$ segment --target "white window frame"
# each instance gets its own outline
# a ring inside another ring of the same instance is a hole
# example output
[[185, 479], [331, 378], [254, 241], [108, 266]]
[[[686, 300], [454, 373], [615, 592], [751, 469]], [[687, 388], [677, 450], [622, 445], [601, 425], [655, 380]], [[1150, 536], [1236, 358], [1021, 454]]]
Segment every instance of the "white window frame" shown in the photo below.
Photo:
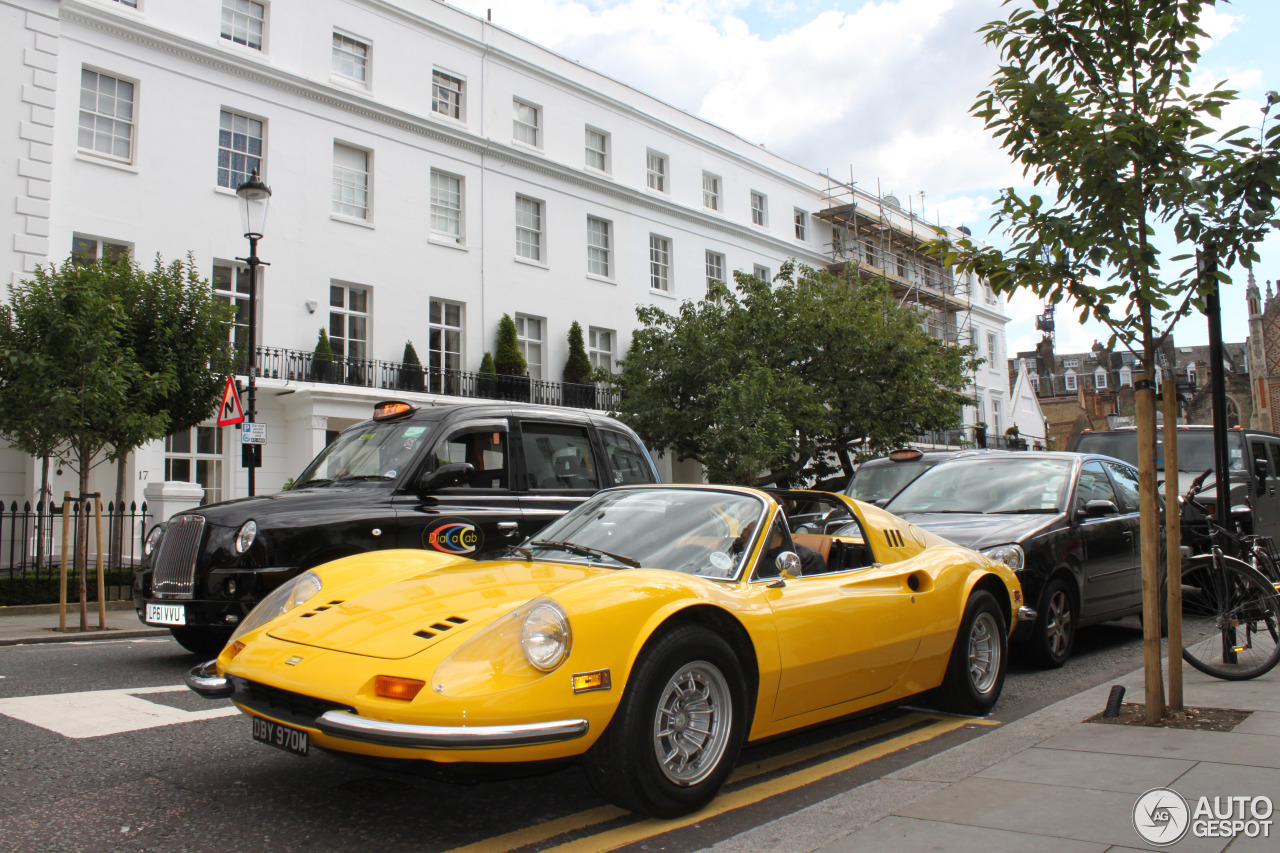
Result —
[[987, 332], [987, 340], [989, 355], [989, 368], [993, 371], [1000, 371], [998, 348], [999, 348], [999, 341], [998, 334], [994, 332]]
[[[82, 66], [77, 144], [79, 152], [108, 161], [132, 165], [135, 160], [137, 115], [138, 82], [129, 78], [107, 73], [88, 66]], [[103, 79], [112, 81], [112, 94], [106, 94], [100, 89]], [[124, 140], [126, 151], [124, 155], [117, 153], [119, 140]], [[121, 86], [129, 87], [128, 99], [120, 96]], [[87, 78], [92, 75], [94, 87], [91, 91], [86, 89]], [[101, 140], [106, 140], [108, 150], [101, 150], [98, 146]], [[87, 104], [90, 93], [93, 104]], [[87, 146], [84, 136], [88, 133]]]
[[455, 121], [466, 123], [466, 82], [465, 78], [439, 68], [433, 68], [432, 76], [431, 107], [432, 113]]
[[[228, 337], [234, 348], [238, 350], [242, 347], [247, 352], [249, 338], [248, 331], [249, 327], [250, 281], [249, 268], [245, 265], [235, 261], [215, 260], [210, 281], [215, 297], [232, 306], [234, 312], [232, 324], [228, 332]], [[218, 278], [220, 270], [227, 270], [227, 281], [225, 286], [219, 286]], [[255, 277], [258, 290], [261, 294], [261, 270]]]
[[705, 260], [706, 282], [709, 291], [712, 281], [726, 282], [725, 271], [725, 266], [726, 262], [724, 253], [714, 251], [709, 249], [705, 251]]
[[[92, 263], [104, 260], [111, 263], [123, 257], [132, 257], [134, 253], [134, 244], [121, 241], [75, 232], [72, 236], [72, 249], [71, 254], [73, 261]], [[91, 254], [85, 251], [90, 243], [93, 247]]]
[[587, 215], [587, 270], [589, 275], [608, 280], [613, 278], [613, 222], [599, 217]]
[[1102, 368], [1100, 368], [1095, 371], [1095, 388], [1099, 390], [1106, 390], [1108, 386], [1107, 372]]
[[135, 9], [139, 8], [138, 7], [138, 0], [113, 0], [123, 6]]
[[[367, 149], [334, 140], [333, 152], [332, 216], [342, 219], [350, 219], [368, 223], [372, 221], [372, 152]], [[363, 169], [359, 168], [359, 159], [363, 159]]]
[[703, 170], [702, 179], [703, 205], [706, 209], [719, 212], [721, 207], [722, 177]]
[[[607, 132], [589, 125], [584, 127], [584, 146], [585, 168], [606, 174], [611, 172], [611, 135]], [[600, 148], [593, 147], [593, 134], [598, 138]], [[597, 159], [599, 162], [599, 166], [592, 161]]]
[[[211, 467], [210, 484], [201, 483], [204, 492], [200, 505], [220, 502], [224, 496], [228, 442], [222, 427], [217, 427], [213, 422], [207, 421], [185, 431], [191, 447], [187, 451], [173, 450], [174, 435], [166, 436], [164, 446], [164, 476], [167, 481], [177, 476], [173, 469], [173, 461], [186, 461], [190, 466], [187, 476], [190, 482], [199, 482], [198, 472], [202, 461]], [[202, 451], [200, 447], [202, 434], [213, 439], [213, 451]]]
[[998, 398], [992, 398], [990, 402], [991, 404], [991, 427], [994, 434], [999, 435], [1003, 434], [1001, 411], [1001, 400]]
[[519, 349], [526, 362], [528, 375], [535, 380], [543, 379], [545, 344], [546, 318], [517, 313], [514, 317]]
[[603, 368], [609, 372], [613, 372], [616, 356], [615, 346], [617, 338], [617, 334], [615, 330], [593, 327], [589, 327], [587, 339], [587, 351], [589, 360], [594, 368]]
[[1074, 392], [1078, 390], [1077, 385], [1077, 376], [1073, 371], [1068, 371], [1064, 376], [1065, 389], [1070, 392]]
[[[331, 77], [367, 90], [371, 87], [371, 62], [372, 45], [370, 41], [341, 30], [335, 29], [332, 34]], [[344, 66], [350, 66], [350, 73], [344, 70]]]
[[758, 264], [753, 265], [753, 276], [759, 280], [768, 283], [771, 281], [771, 269], [766, 266]]
[[649, 234], [650, 259], [650, 290], [671, 294], [671, 258], [672, 242], [670, 238], [653, 233]]
[[1119, 370], [1120, 387], [1132, 386], [1132, 369], [1126, 366]]
[[[266, 181], [266, 144], [267, 122], [263, 119], [223, 107], [219, 113], [217, 185], [233, 192], [257, 170], [260, 179]], [[243, 149], [237, 147], [237, 137], [245, 138]], [[221, 165], [223, 151], [227, 154], [228, 166]], [[258, 154], [252, 154], [253, 140], [257, 141]], [[234, 168], [238, 158], [242, 159], [243, 169]], [[230, 128], [224, 128], [224, 117], [230, 117]], [[229, 147], [223, 144], [223, 133], [228, 134]], [[252, 136], [253, 124], [257, 125], [259, 136]], [[223, 171], [227, 172], [227, 183], [223, 182]]]
[[[221, 22], [220, 35], [221, 39], [244, 48], [265, 53], [267, 45], [269, 3], [261, 3], [256, 0], [221, 0]], [[256, 35], [252, 25], [256, 21], [258, 25]], [[253, 44], [255, 35], [257, 44]]]
[[461, 176], [435, 169], [430, 169], [430, 180], [429, 212], [430, 232], [433, 238], [440, 238], [451, 244], [463, 244], [464, 238], [465, 180]]
[[666, 194], [669, 189], [667, 179], [669, 164], [668, 156], [652, 149], [646, 149], [646, 185], [648, 190]]
[[[330, 293], [328, 302], [329, 320], [327, 331], [335, 356], [355, 360], [366, 360], [370, 358], [372, 343], [372, 307], [373, 293], [370, 287], [334, 279], [330, 281]], [[351, 319], [363, 320], [363, 337], [351, 336]], [[334, 333], [334, 320], [337, 316], [342, 318], [342, 335]], [[335, 290], [342, 290], [341, 305], [334, 305]], [[358, 293], [361, 297], [363, 308], [358, 307], [353, 299]], [[358, 343], [357, 352], [353, 352], [352, 343]]]
[[797, 207], [793, 209], [793, 216], [796, 239], [802, 241], [807, 240], [808, 224], [808, 212]]
[[767, 195], [758, 191], [752, 190], [750, 193], [750, 202], [752, 214], [752, 224], [762, 228], [768, 226], [768, 219], [767, 212], [768, 204]]
[[1064, 359], [1063, 364], [1063, 368], [1074, 368], [1079, 366], [1079, 359]]
[[[464, 367], [463, 360], [464, 346], [463, 333], [465, 322], [465, 304], [451, 300], [432, 298], [429, 301], [428, 324], [428, 368], [433, 378], [449, 371], [462, 371]], [[457, 309], [457, 324], [449, 323], [449, 309]], [[455, 336], [456, 349], [449, 346], [450, 334]]]
[[513, 141], [539, 150], [542, 146], [542, 107], [522, 98], [516, 97], [513, 100]]
[[546, 257], [545, 244], [545, 202], [519, 193], [515, 197], [515, 220], [516, 242], [515, 255], [518, 260], [532, 261], [538, 264], [545, 264]]

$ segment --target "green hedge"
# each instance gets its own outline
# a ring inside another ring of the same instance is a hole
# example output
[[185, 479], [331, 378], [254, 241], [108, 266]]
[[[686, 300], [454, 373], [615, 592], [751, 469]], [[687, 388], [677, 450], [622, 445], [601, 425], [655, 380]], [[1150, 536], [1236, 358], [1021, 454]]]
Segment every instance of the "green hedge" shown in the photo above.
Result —
[[[59, 583], [58, 574], [47, 575], [43, 573], [37, 576], [0, 577], [0, 606], [9, 606], [43, 604], [54, 604], [58, 602]], [[122, 587], [127, 596], [132, 583], [132, 570], [105, 572], [108, 600], [121, 592], [111, 587]], [[78, 603], [78, 585], [72, 572], [68, 572], [68, 602]], [[87, 581], [88, 601], [97, 602], [96, 571], [91, 570]]]

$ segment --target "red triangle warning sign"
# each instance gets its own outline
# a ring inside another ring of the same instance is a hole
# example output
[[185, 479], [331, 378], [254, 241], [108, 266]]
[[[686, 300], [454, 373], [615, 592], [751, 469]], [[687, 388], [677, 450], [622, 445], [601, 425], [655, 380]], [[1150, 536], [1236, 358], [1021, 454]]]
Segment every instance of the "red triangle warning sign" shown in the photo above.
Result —
[[239, 398], [238, 390], [234, 377], [228, 377], [218, 412], [217, 427], [228, 426], [242, 423], [245, 419]]

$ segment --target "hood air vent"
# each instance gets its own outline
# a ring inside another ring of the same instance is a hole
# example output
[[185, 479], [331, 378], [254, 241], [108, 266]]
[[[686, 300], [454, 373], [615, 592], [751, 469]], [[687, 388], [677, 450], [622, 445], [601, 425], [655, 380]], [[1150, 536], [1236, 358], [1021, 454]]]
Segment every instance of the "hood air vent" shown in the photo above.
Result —
[[455, 616], [451, 616], [443, 621], [432, 624], [429, 628], [417, 631], [414, 635], [425, 639], [429, 639], [456, 626], [464, 624], [468, 621], [464, 618]]

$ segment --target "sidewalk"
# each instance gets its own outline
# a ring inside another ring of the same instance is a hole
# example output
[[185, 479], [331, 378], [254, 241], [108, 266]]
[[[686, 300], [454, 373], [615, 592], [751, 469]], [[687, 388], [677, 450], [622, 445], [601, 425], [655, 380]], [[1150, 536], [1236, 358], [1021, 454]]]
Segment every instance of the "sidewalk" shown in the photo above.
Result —
[[99, 631], [97, 602], [89, 604], [88, 623], [90, 631], [79, 633], [79, 603], [68, 604], [66, 624], [69, 632], [61, 633], [57, 630], [59, 623], [58, 605], [39, 605], [12, 607], [0, 607], [0, 646], [21, 645], [25, 644], [112, 639], [125, 639], [150, 636], [168, 636], [167, 629], [146, 626], [138, 620], [132, 601], [120, 601], [107, 603], [107, 631]]
[[[1254, 681], [1231, 682], [1213, 679], [1185, 665], [1185, 705], [1255, 711], [1230, 733], [1082, 723], [1103, 709], [1111, 683], [1093, 688], [961, 745], [801, 811], [721, 842], [709, 849], [715, 853], [909, 853], [944, 850], [950, 853], [1119, 853], [1132, 850], [1170, 850], [1179, 853], [1244, 853], [1280, 850], [1280, 667]], [[1156, 787], [1170, 787], [1183, 797], [1193, 816], [1199, 797], [1267, 797], [1278, 807], [1271, 819], [1271, 837], [1199, 838], [1190, 831], [1173, 846], [1149, 846], [1134, 828], [1133, 813], [1138, 796]], [[1128, 702], [1143, 702], [1143, 673], [1140, 669], [1122, 679]]]

